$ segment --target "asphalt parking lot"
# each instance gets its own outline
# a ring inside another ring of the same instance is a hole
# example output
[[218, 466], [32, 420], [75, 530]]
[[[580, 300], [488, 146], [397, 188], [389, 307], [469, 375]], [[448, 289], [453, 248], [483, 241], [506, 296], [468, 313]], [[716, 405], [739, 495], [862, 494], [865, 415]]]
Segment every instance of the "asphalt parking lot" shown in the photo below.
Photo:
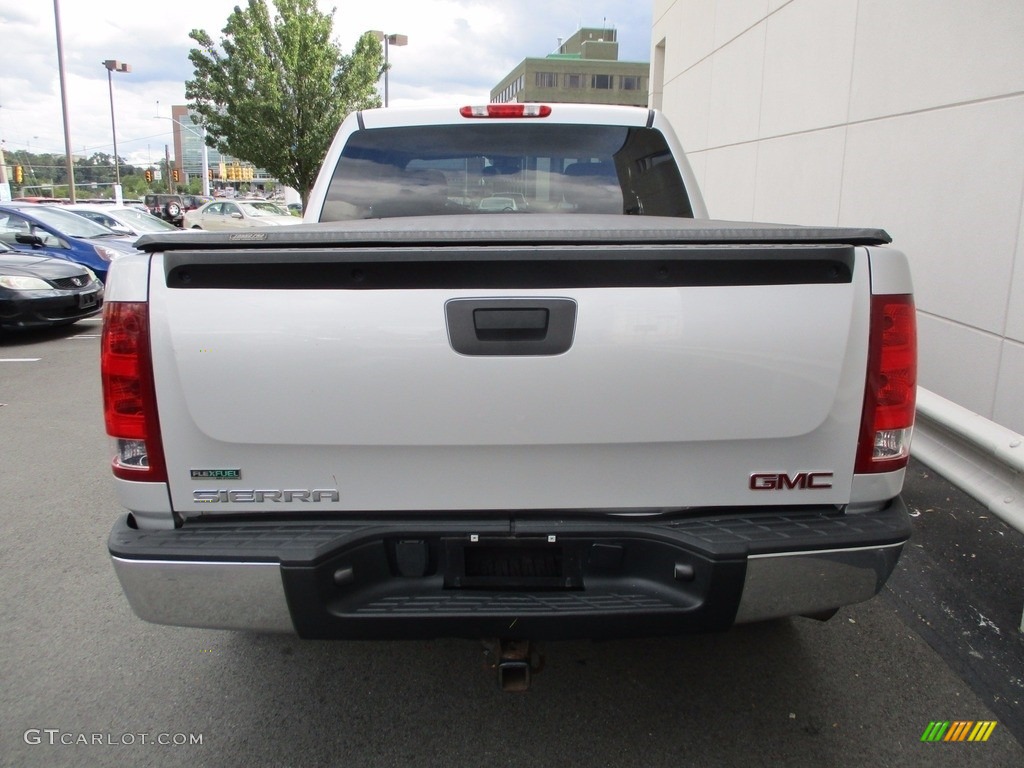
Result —
[[[104, 546], [119, 509], [108, 477], [98, 381], [98, 318], [64, 329], [0, 339], [0, 557], [4, 563], [0, 626], [0, 764], [12, 766], [527, 766], [1024, 766], [1024, 636], [1018, 631], [1024, 604], [1024, 538], [923, 466], [913, 462], [904, 495], [914, 514], [915, 534], [889, 584], [876, 599], [844, 609], [828, 623], [797, 619], [740, 627], [722, 634], [596, 643], [545, 644], [546, 666], [527, 694], [501, 693], [477, 643], [458, 640], [374, 643], [301, 641], [294, 638], [154, 626], [136, 619], [122, 597]], [[988, 742], [929, 743], [920, 739], [934, 721], [996, 722]]]
[[982, 697], [1020, 742], [1024, 742], [1024, 633], [1021, 626], [1024, 609], [1024, 536], [925, 466], [913, 462], [905, 483], [905, 495], [915, 516], [915, 533], [886, 589], [885, 597], [894, 605], [900, 618], [942, 656], [947, 665]]

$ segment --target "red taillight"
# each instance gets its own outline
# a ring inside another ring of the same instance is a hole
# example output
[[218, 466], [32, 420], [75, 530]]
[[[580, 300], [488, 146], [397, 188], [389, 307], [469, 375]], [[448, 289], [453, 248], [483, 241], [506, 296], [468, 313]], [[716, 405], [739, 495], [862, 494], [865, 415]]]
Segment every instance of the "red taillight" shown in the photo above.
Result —
[[479, 106], [465, 106], [460, 109], [460, 116], [467, 118], [539, 118], [548, 117], [552, 111], [550, 106], [535, 104], [516, 104], [491, 104]]
[[167, 478], [158, 422], [149, 335], [148, 309], [146, 303], [108, 302], [104, 308], [104, 321], [101, 344], [101, 372], [106, 430], [116, 446], [112, 466], [115, 476], [130, 480], [149, 482], [166, 482]]
[[874, 473], [894, 471], [905, 467], [908, 461], [911, 436], [915, 415], [917, 363], [916, 313], [912, 295], [877, 295], [872, 297], [867, 380], [859, 444], [855, 472], [860, 473]]

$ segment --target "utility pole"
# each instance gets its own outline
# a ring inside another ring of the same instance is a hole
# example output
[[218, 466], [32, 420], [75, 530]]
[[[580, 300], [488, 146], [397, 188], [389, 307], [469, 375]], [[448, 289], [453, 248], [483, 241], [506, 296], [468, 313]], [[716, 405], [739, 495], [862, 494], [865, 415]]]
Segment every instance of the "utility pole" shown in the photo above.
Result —
[[76, 200], [74, 168], [73, 155], [72, 155], [66, 91], [65, 72], [60, 14], [59, 0], [53, 0], [60, 86], [67, 169], [70, 202], [74, 204]]
[[11, 191], [9, 182], [7, 177], [6, 164], [3, 151], [3, 146], [0, 144], [0, 202], [5, 202], [11, 200]]

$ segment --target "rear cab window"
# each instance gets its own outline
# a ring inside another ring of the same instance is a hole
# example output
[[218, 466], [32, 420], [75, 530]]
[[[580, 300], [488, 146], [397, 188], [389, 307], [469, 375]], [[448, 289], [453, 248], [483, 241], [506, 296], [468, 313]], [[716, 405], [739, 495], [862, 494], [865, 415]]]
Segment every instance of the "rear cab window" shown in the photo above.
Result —
[[397, 127], [359, 130], [348, 139], [334, 171], [320, 221], [474, 213], [594, 213], [665, 216], [692, 218], [693, 213], [679, 170], [661, 133], [655, 129], [619, 126], [549, 124], [521, 123]]

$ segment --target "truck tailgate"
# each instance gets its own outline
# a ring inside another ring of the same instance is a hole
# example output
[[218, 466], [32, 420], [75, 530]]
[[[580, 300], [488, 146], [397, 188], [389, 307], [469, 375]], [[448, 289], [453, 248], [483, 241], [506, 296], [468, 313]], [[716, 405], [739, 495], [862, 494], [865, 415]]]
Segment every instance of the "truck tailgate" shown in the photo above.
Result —
[[[869, 278], [864, 250], [842, 245], [665, 246], [571, 247], [567, 246], [473, 249], [368, 247], [344, 250], [179, 252], [155, 255], [151, 275], [153, 347], [168, 352], [154, 361], [173, 506], [185, 515], [265, 511], [283, 514], [351, 510], [651, 510], [709, 505], [840, 504], [849, 499], [863, 391], [868, 330]], [[786, 475], [783, 487], [766, 489], [750, 479], [762, 474]]]

